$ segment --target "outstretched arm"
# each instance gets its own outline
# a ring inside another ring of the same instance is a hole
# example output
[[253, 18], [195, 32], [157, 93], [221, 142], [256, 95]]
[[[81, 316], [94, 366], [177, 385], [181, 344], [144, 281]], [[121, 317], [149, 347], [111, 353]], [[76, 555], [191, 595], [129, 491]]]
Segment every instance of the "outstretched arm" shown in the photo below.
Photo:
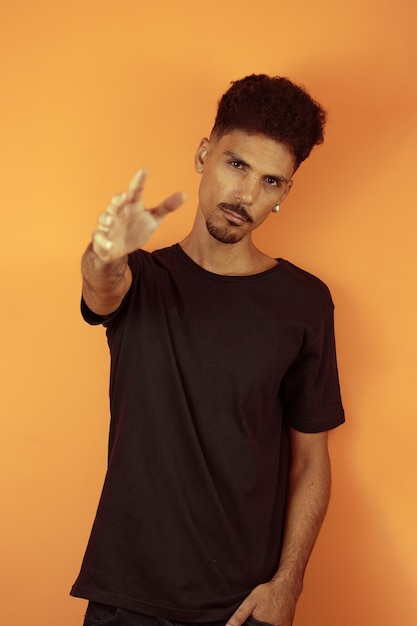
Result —
[[106, 211], [99, 215], [97, 229], [93, 232], [92, 241], [82, 257], [83, 297], [90, 310], [100, 315], [108, 315], [117, 309], [130, 287], [132, 279], [130, 269], [127, 262], [128, 254], [138, 249], [145, 244], [167, 214], [178, 208], [185, 201], [185, 194], [175, 193], [153, 209], [145, 209], [142, 203], [142, 195], [146, 177], [146, 169], [138, 171], [131, 182], [127, 192], [114, 196]]
[[301, 433], [291, 429], [291, 463], [288, 490], [286, 524], [279, 568], [272, 580], [256, 587], [235, 612], [228, 622], [229, 626], [240, 626], [250, 615], [259, 620], [277, 626], [291, 626], [297, 603], [302, 590], [305, 569], [327, 509], [330, 493], [331, 471], [327, 443], [327, 432], [314, 434]]

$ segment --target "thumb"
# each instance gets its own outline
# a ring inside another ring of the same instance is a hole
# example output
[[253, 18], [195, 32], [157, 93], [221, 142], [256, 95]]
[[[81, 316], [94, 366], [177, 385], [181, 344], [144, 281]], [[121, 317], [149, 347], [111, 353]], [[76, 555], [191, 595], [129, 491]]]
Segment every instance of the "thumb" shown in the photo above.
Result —
[[162, 220], [167, 214], [176, 210], [185, 202], [187, 198], [186, 194], [181, 192], [177, 192], [166, 199], [156, 207], [149, 210], [155, 218]]
[[229, 619], [226, 626], [241, 626], [246, 620], [253, 612], [255, 606], [248, 597], [238, 608], [235, 612]]

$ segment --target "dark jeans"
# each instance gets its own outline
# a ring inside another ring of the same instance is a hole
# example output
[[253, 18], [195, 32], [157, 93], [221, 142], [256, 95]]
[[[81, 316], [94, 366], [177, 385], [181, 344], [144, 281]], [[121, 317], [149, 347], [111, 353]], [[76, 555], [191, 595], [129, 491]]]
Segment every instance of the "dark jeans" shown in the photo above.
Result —
[[[189, 623], [177, 622], [145, 615], [127, 610], [115, 607], [94, 602], [89, 602], [83, 626], [104, 626], [108, 625], [113, 626], [193, 626]], [[268, 626], [268, 625], [251, 617], [245, 622], [245, 626]], [[225, 626], [226, 620], [197, 624], [194, 626]]]

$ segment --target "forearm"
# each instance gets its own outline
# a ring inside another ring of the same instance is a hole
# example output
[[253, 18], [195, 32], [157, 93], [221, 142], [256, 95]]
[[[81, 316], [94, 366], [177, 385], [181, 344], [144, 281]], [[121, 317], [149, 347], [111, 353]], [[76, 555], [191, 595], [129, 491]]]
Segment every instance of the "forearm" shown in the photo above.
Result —
[[94, 252], [92, 243], [87, 248], [83, 256], [81, 265], [83, 281], [83, 296], [86, 303], [91, 310], [100, 315], [107, 315], [117, 309], [129, 289], [131, 282], [131, 274], [130, 269], [127, 263], [127, 255], [117, 260], [109, 262], [105, 262]]
[[108, 315], [117, 309], [131, 286], [132, 276], [128, 263], [128, 255], [143, 246], [168, 213], [177, 209], [186, 199], [183, 193], [174, 194], [152, 209], [148, 210], [143, 206], [141, 199], [147, 172], [143, 169], [138, 171], [130, 183], [128, 191], [114, 196], [106, 210], [99, 215], [97, 227], [93, 234], [93, 242], [88, 247], [82, 258], [83, 296], [88, 307], [99, 315]]
[[285, 528], [279, 568], [270, 581], [260, 584], [249, 594], [228, 621], [229, 626], [241, 626], [250, 614], [257, 619], [275, 626], [288, 626], [292, 625], [297, 602], [302, 591], [304, 572], [327, 509], [330, 491], [330, 464], [327, 446], [327, 433], [307, 434], [290, 429], [291, 443], [291, 463], [289, 473]]
[[299, 595], [302, 589], [304, 573], [327, 510], [330, 495], [331, 473], [329, 456], [327, 450], [327, 434], [323, 434], [323, 443], [319, 454], [311, 456], [304, 456], [293, 450], [293, 460], [290, 468], [288, 488], [285, 530], [279, 568], [272, 581], [285, 577], [293, 589], [293, 593]]

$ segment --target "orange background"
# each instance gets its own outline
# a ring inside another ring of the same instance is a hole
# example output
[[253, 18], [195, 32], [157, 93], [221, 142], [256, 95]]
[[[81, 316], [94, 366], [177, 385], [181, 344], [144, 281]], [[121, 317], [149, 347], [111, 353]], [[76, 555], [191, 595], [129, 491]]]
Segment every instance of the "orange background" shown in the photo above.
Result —
[[415, 402], [417, 293], [415, 281], [417, 93], [414, 0], [351, 0], [343, 4], [330, 0], [301, 0], [291, 3], [212, 0], [209, 4], [191, 0], [142, 2], [131, 0], [73, 0], [69, 2], [11, 0], [2, 2], [0, 21], [1, 105], [0, 124], [2, 315], [1, 334], [1, 622], [10, 626], [81, 626], [85, 602], [67, 596], [80, 564], [100, 492], [106, 462], [108, 357], [103, 329], [86, 327], [79, 316], [79, 259], [95, 225], [95, 219], [113, 193], [123, 190], [137, 168], [146, 164], [150, 173], [145, 199], [149, 206], [176, 190], [188, 191], [189, 199], [179, 213], [168, 218], [149, 244], [149, 249], [178, 241], [190, 229], [195, 209], [198, 178], [193, 169], [193, 155], [199, 139], [210, 130], [218, 97], [231, 81], [252, 72], [279, 73], [305, 85], [330, 112], [326, 141], [297, 172], [295, 186], [279, 214], [270, 218], [256, 237], [259, 245], [272, 255], [283, 256], [324, 278], [335, 299], [339, 364], [348, 423], [331, 434], [334, 480], [330, 510], [308, 570], [294, 626], [388, 626], [417, 623], [417, 471]]

